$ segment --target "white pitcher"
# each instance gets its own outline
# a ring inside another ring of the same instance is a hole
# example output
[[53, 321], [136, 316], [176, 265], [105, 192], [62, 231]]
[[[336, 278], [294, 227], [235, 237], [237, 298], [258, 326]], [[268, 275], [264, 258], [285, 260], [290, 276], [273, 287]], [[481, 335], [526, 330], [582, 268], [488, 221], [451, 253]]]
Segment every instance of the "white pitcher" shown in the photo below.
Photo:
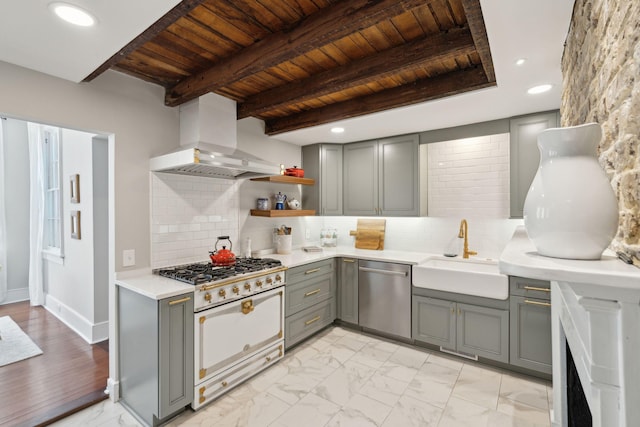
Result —
[[526, 197], [524, 205], [524, 219], [525, 227], [539, 254], [551, 257], [571, 259], [600, 259], [603, 252], [611, 242], [617, 230], [618, 224], [618, 204], [609, 180], [597, 159], [597, 148], [602, 135], [601, 127], [596, 122], [572, 127], [547, 129], [538, 135], [538, 145], [540, 152], [540, 165]]

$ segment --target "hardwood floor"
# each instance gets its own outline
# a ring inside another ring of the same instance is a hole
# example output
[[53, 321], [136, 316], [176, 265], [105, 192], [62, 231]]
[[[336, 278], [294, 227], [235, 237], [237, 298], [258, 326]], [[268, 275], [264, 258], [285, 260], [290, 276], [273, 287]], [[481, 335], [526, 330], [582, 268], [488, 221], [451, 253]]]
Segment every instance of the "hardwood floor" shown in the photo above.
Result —
[[22, 329], [43, 351], [42, 355], [0, 367], [0, 426], [34, 426], [47, 425], [61, 418], [107, 397], [104, 393], [108, 376], [108, 342], [90, 345], [58, 319], [41, 307], [30, 307], [28, 302], [0, 305], [0, 316], [10, 316]]

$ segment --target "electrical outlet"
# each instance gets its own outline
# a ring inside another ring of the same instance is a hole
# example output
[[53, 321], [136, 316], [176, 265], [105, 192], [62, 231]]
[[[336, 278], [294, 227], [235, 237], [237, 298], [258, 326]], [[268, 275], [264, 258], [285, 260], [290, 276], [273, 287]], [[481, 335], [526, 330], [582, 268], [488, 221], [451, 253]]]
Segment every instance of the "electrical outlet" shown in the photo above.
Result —
[[310, 239], [310, 236], [311, 234], [309, 229], [305, 229], [305, 239], [308, 239], [306, 240]]
[[123, 259], [122, 263], [124, 268], [125, 267], [134, 266], [135, 264], [135, 251], [134, 249], [130, 249], [128, 250], [123, 250]]

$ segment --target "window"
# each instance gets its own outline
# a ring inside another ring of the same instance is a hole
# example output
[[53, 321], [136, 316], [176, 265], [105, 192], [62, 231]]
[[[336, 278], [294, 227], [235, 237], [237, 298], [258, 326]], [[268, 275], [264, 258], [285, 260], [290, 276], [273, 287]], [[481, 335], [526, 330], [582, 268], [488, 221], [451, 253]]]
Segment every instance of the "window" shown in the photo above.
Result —
[[45, 194], [44, 201], [44, 237], [43, 248], [47, 253], [63, 257], [62, 221], [61, 158], [60, 129], [56, 128], [41, 126], [42, 137], [41, 140], [43, 145], [42, 149], [43, 159], [43, 185]]

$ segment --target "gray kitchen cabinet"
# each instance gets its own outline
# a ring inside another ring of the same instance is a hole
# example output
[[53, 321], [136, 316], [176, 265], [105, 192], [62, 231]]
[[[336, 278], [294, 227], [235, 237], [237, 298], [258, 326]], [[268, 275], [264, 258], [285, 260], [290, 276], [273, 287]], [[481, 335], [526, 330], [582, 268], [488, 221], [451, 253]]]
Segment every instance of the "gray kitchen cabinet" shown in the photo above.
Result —
[[120, 391], [121, 401], [145, 425], [156, 426], [173, 417], [191, 403], [193, 399], [194, 344], [193, 299], [190, 295], [182, 295], [161, 300], [155, 300], [119, 286], [118, 297], [119, 357], [120, 365]]
[[412, 337], [414, 340], [428, 343], [440, 346], [452, 350], [456, 350], [456, 303], [451, 301], [442, 300], [418, 296], [414, 296], [413, 301], [412, 314], [413, 318], [412, 325]]
[[339, 276], [338, 285], [338, 313], [337, 317], [342, 321], [358, 325], [358, 260], [353, 258], [338, 258], [338, 272]]
[[552, 367], [551, 334], [550, 282], [510, 276], [510, 309], [511, 313], [510, 328], [510, 364], [550, 375]]
[[417, 134], [413, 134], [377, 140], [348, 144], [343, 147], [344, 165], [343, 181], [344, 185], [344, 215], [419, 216], [419, 138]]
[[414, 295], [412, 311], [412, 336], [414, 340], [440, 346], [445, 349], [507, 363], [509, 359], [509, 311], [505, 310], [422, 296]]
[[343, 146], [339, 144], [314, 144], [302, 147], [302, 162], [306, 177], [315, 179], [316, 186], [302, 186], [302, 206], [306, 209], [313, 209], [320, 215], [343, 215]]
[[332, 323], [336, 318], [336, 272], [334, 259], [328, 259], [290, 268], [287, 272], [285, 291], [285, 350], [314, 334], [326, 326]]
[[344, 215], [366, 215], [370, 216], [378, 214], [378, 153], [379, 153], [377, 141], [362, 142], [343, 145], [343, 162], [344, 168], [343, 177], [344, 199]]
[[540, 132], [546, 129], [559, 126], [559, 111], [550, 112], [540, 113], [510, 119], [509, 125], [510, 129], [510, 217], [515, 218], [522, 218], [524, 202], [530, 186], [539, 165], [539, 150], [537, 146], [537, 137]]

